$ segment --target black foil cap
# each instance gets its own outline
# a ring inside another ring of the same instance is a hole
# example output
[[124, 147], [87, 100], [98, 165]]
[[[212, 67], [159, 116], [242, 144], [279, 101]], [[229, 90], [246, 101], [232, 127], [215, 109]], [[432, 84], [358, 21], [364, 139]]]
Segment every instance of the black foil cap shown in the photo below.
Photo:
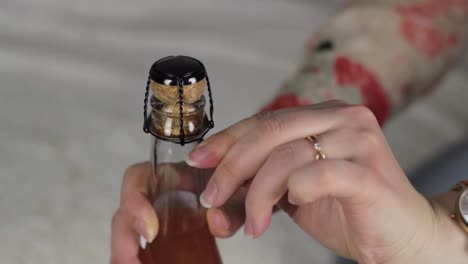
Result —
[[198, 60], [194, 58], [180, 55], [181, 56], [169, 56], [161, 59], [155, 62], [152, 66], [150, 72], [150, 79], [154, 81], [163, 85], [170, 86], [177, 86], [180, 79], [183, 85], [190, 85], [198, 82], [206, 78], [206, 70], [204, 65]]

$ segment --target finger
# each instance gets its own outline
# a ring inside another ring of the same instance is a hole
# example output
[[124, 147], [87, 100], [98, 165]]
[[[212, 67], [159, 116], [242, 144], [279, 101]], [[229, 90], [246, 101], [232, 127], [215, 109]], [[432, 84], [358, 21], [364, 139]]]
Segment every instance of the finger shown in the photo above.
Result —
[[319, 161], [310, 163], [304, 167], [297, 170], [288, 178], [288, 199], [290, 203], [298, 206], [314, 202], [322, 198], [329, 197], [335, 197], [343, 203], [362, 204], [372, 202], [378, 195], [382, 181], [382, 177], [377, 172], [365, 167], [349, 161], [339, 160], [321, 160]]
[[[207, 139], [188, 155], [187, 162], [190, 166], [204, 168], [212, 168], [217, 166], [224, 156], [239, 138], [248, 133], [256, 126], [264, 120], [266, 115], [268, 117], [270, 112], [262, 112], [241, 121], [215, 134]], [[345, 106], [344, 102], [336, 100], [332, 100], [316, 104], [305, 107], [310, 110], [314, 110]], [[274, 112], [294, 112], [299, 108], [287, 108], [285, 109], [278, 110]]]
[[115, 264], [140, 263], [138, 260], [138, 253], [139, 249], [137, 239], [138, 234], [133, 230], [131, 225], [128, 221], [128, 218], [124, 215], [122, 211], [117, 211], [112, 220], [111, 245], [111, 258], [110, 263]]
[[189, 166], [201, 168], [213, 168], [217, 166], [217, 165], [224, 155], [225, 152], [230, 149], [233, 144], [242, 136], [252, 128], [255, 124], [254, 120], [248, 118], [238, 122], [231, 126], [213, 135], [198, 145], [186, 158], [186, 162]]
[[[280, 200], [287, 191], [287, 177], [296, 170], [315, 160], [316, 152], [314, 144], [306, 140], [302, 139], [281, 145], [271, 152], [267, 160], [258, 171], [249, 189], [246, 200], [246, 216], [245, 232], [247, 237], [257, 237], [262, 235], [266, 230], [270, 221], [272, 209]], [[320, 136], [319, 141], [322, 151], [325, 151], [328, 158], [333, 159], [339, 159], [357, 161], [361, 161], [364, 165], [366, 159], [378, 152], [382, 154], [380, 146], [383, 141], [381, 135], [369, 130], [359, 130], [352, 128], [344, 128], [330, 131]]]
[[342, 128], [329, 131], [327, 133], [317, 136], [318, 141], [321, 152], [325, 154], [328, 159], [341, 159], [353, 161], [363, 164], [368, 164], [371, 159], [374, 160], [376, 156], [381, 157], [387, 153], [386, 142], [384, 135], [381, 130], [376, 130], [356, 128]]
[[297, 169], [315, 160], [316, 152], [311, 143], [304, 139], [287, 143], [282, 145], [273, 150], [266, 161], [259, 170], [253, 180], [248, 191], [245, 204], [246, 210], [246, 221], [244, 229], [245, 235], [250, 238], [256, 238], [262, 235], [268, 227], [271, 221], [272, 212], [274, 205], [278, 203], [287, 190], [287, 181], [289, 175]]
[[217, 167], [202, 196], [205, 205], [220, 206], [241, 186], [243, 182], [254, 176], [256, 172], [266, 159], [268, 155], [275, 147], [294, 140], [304, 138], [310, 135], [321, 134], [350, 122], [348, 117], [342, 114], [337, 114], [337, 109], [329, 108], [311, 111], [304, 108], [300, 108], [293, 112], [270, 112], [262, 117], [257, 126], [249, 133], [239, 139], [231, 148], [224, 157]]
[[147, 162], [145, 163], [137, 164], [128, 168], [124, 176], [122, 187], [120, 209], [119, 208], [120, 217], [124, 218], [129, 225], [139, 234], [145, 238], [147, 242], [152, 242], [156, 236], [159, 226], [156, 214], [148, 198], [148, 191], [152, 175], [151, 163]]
[[149, 187], [151, 184], [151, 179], [153, 174], [151, 162], [146, 162], [142, 163], [135, 164], [127, 168], [124, 174], [122, 183], [121, 192], [121, 197], [120, 201], [122, 205], [128, 198], [134, 196], [135, 193], [139, 193], [143, 194], [148, 195], [149, 191]]
[[401, 183], [400, 179], [393, 179], [392, 175], [400, 174], [402, 170], [398, 167], [396, 168], [387, 160], [396, 160], [382, 130], [381, 129], [365, 128], [360, 127], [358, 128], [344, 128], [332, 130], [317, 137], [320, 147], [320, 151], [329, 159], [342, 159], [355, 162], [358, 164], [375, 169], [390, 180], [392, 184], [397, 184]]
[[229, 237], [235, 234], [238, 230], [244, 223], [245, 219], [245, 201], [246, 189], [241, 187], [241, 191], [236, 193], [226, 204], [219, 208], [212, 208], [208, 210], [207, 218], [211, 233], [216, 237], [225, 238]]

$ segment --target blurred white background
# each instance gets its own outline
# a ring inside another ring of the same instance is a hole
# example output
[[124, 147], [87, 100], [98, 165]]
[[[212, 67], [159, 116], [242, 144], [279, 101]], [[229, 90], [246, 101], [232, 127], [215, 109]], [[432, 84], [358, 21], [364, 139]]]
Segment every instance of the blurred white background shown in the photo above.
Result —
[[[212, 80], [216, 105], [217, 130], [253, 113], [273, 95], [279, 85], [295, 68], [306, 40], [336, 10], [338, 1], [278, 0], [132, 0], [57, 1], [47, 0], [2, 0], [0, 7], [0, 263], [107, 263], [109, 253], [110, 218], [118, 203], [121, 174], [127, 165], [148, 158], [149, 138], [142, 131], [142, 104], [148, 69], [156, 59], [169, 55], [184, 54], [196, 57], [204, 62]], [[433, 97], [417, 104], [386, 127], [389, 139], [405, 169], [410, 170], [439, 150], [461, 138], [467, 130], [468, 111], [466, 105], [468, 94], [464, 69], [459, 67], [446, 81], [443, 88]], [[219, 244], [226, 263], [332, 263], [332, 256], [312, 239], [304, 235], [282, 214], [274, 218], [272, 227], [263, 238], [255, 241], [246, 240], [240, 235], [228, 240], [220, 240]]]

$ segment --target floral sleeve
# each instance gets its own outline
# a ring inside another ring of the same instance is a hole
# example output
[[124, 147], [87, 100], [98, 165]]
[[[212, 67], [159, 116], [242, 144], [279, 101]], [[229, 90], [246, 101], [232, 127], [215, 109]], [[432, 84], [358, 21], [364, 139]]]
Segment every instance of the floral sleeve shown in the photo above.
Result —
[[262, 110], [268, 110], [309, 104], [331, 99], [340, 99], [351, 103], [362, 104], [370, 108], [382, 125], [393, 114], [421, 95], [429, 93], [437, 84], [456, 59], [464, 45], [465, 28], [468, 20], [468, 0], [356, 0], [347, 2], [349, 3], [308, 42], [303, 62], [294, 75], [284, 84], [276, 98]]

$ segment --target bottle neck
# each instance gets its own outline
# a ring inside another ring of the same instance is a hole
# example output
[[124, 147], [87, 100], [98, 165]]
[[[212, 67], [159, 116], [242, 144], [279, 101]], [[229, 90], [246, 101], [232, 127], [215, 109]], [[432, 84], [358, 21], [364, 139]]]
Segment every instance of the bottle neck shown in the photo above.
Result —
[[187, 156], [198, 144], [198, 142], [194, 142], [183, 145], [178, 144], [173, 142], [160, 139], [153, 136], [151, 138], [151, 151], [152, 149], [151, 157], [154, 164], [166, 164], [183, 163]]
[[194, 142], [183, 145], [153, 137], [152, 136], [151, 151], [151, 159], [153, 167], [153, 174], [156, 180], [155, 183], [156, 191], [159, 195], [164, 192], [181, 188], [180, 184], [184, 181], [183, 188], [190, 186], [189, 190], [198, 196], [203, 189], [205, 177], [203, 170], [191, 167], [185, 162], [187, 155], [195, 148], [198, 143]]
[[151, 99], [152, 112], [151, 113], [151, 120], [149, 128], [152, 134], [163, 140], [173, 141], [181, 141], [182, 137], [184, 142], [190, 142], [197, 139], [200, 139], [208, 128], [208, 120], [204, 110], [205, 104], [205, 97], [203, 96], [198, 100], [192, 103], [183, 103], [181, 108], [180, 103], [172, 104], [165, 103], [153, 96]]
[[161, 225], [159, 236], [164, 237], [173, 234], [189, 233], [199, 229], [205, 222], [205, 213], [204, 209], [199, 202], [199, 197], [206, 183], [207, 176], [203, 170], [191, 167], [184, 161], [189, 153], [198, 143], [195, 142], [183, 145], [153, 137], [152, 140], [152, 151], [151, 156], [153, 167], [153, 179], [150, 190], [150, 197], [153, 206], [157, 213]]

